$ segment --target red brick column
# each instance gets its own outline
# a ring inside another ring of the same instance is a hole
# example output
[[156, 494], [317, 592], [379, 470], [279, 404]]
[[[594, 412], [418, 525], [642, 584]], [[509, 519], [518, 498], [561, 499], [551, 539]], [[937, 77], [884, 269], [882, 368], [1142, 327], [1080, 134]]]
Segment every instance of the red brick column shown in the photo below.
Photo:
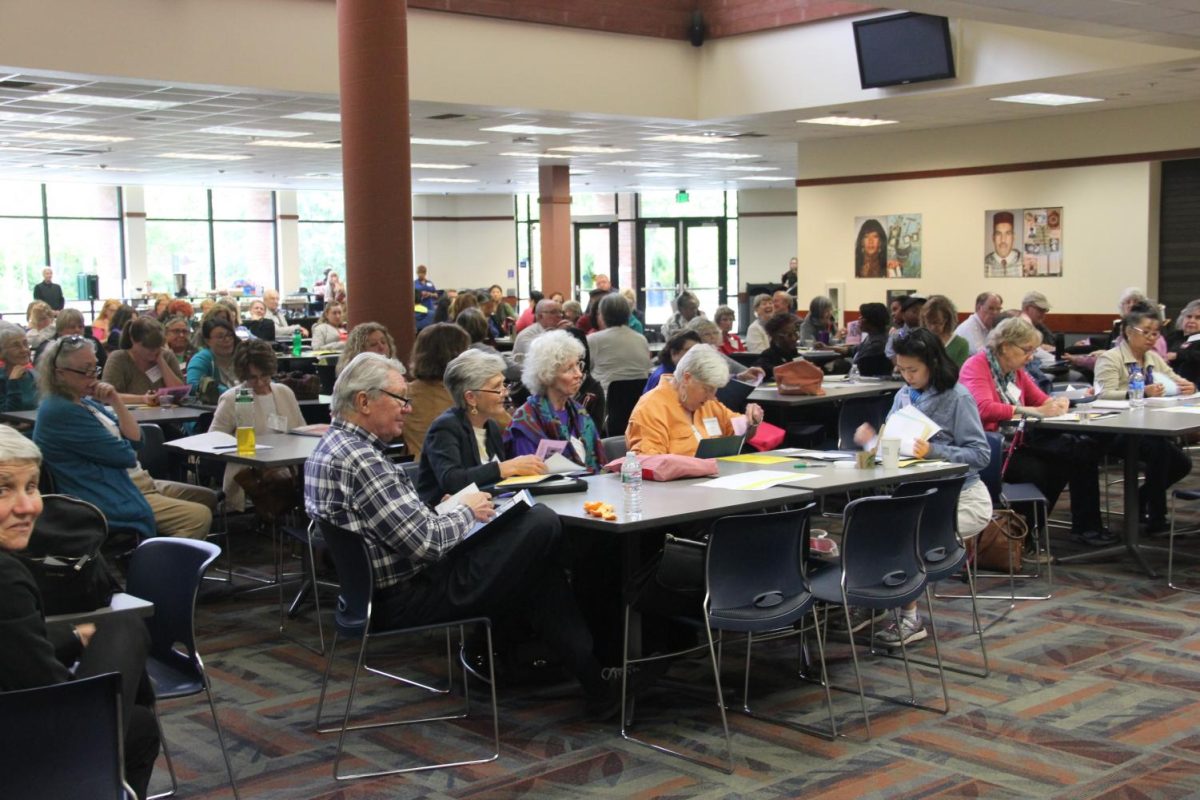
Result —
[[572, 296], [571, 270], [572, 234], [570, 211], [571, 196], [570, 191], [569, 165], [544, 165], [539, 167], [539, 197], [541, 252], [541, 289], [547, 296], [558, 290], [568, 297]]
[[415, 336], [412, 249], [411, 166], [409, 123], [408, 61], [406, 3], [393, 0], [337, 0], [337, 11], [347, 273], [346, 278], [351, 324], [372, 320], [386, 325], [396, 340], [399, 358], [406, 361]]

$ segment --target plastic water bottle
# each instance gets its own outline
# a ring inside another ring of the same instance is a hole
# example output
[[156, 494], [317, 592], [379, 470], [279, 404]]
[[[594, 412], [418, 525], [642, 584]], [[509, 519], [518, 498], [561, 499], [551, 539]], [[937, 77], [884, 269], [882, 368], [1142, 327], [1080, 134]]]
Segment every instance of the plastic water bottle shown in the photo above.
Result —
[[1136, 364], [1130, 365], [1130, 372], [1128, 394], [1131, 408], [1140, 408], [1144, 406], [1145, 386], [1145, 382], [1143, 373], [1140, 367]]
[[298, 327], [293, 331], [292, 342], [292, 357], [298, 357], [301, 355], [302, 343], [302, 336]]
[[640, 515], [642, 510], [641, 495], [643, 478], [641, 465], [634, 451], [628, 451], [621, 469], [621, 477], [624, 499], [624, 510], [627, 515]]
[[256, 434], [254, 424], [254, 406], [253, 397], [249, 388], [240, 388], [236, 397], [235, 410], [237, 450], [239, 455], [254, 455], [256, 450]]
[[857, 364], [852, 362], [847, 378], [847, 382], [853, 383], [858, 381], [860, 377], [860, 372]]

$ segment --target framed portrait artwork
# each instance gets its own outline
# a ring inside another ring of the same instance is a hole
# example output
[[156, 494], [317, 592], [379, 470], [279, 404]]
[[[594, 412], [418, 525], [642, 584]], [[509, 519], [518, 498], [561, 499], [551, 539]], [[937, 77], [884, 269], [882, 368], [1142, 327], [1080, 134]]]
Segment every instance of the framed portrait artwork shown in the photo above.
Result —
[[859, 278], [921, 278], [922, 215], [909, 213], [855, 218], [855, 276]]
[[985, 211], [985, 250], [984, 262], [985, 278], [1015, 277], [1061, 277], [1063, 249], [1063, 207], [1040, 207], [1036, 208], [1002, 209]]

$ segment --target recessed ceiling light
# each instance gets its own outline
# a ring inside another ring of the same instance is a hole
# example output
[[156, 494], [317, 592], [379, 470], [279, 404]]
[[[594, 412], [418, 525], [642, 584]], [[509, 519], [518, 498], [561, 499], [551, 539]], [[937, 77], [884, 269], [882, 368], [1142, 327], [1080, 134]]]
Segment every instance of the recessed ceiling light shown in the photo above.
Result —
[[623, 148], [604, 146], [594, 146], [576, 145], [574, 146], [554, 147], [548, 149], [552, 151], [583, 154], [614, 154], [633, 151], [628, 148]]
[[565, 154], [543, 153], [532, 151], [516, 151], [512, 152], [504, 152], [499, 155], [503, 156], [548, 159], [568, 159], [572, 156]]
[[783, 181], [791, 182], [795, 180], [794, 178], [781, 176], [745, 176], [736, 180], [749, 181], [760, 181], [764, 182]]
[[587, 170], [579, 169], [581, 170], [571, 169], [569, 175], [587, 175], [595, 173], [593, 170]]
[[551, 127], [523, 124], [509, 124], [505, 125], [484, 128], [480, 130], [495, 132], [531, 135], [565, 135], [587, 133], [591, 131], [584, 129]]
[[186, 160], [225, 161], [230, 161], [245, 160], [251, 157], [247, 155], [219, 154], [204, 153], [171, 152], [159, 154], [158, 157]]
[[846, 116], [826, 116], [796, 121], [799, 123], [852, 127], [867, 127], [892, 124], [897, 124], [898, 120], [891, 120], [875, 118], [866, 118]]
[[101, 143], [111, 143], [131, 141], [131, 137], [113, 136], [52, 131], [32, 131], [15, 134], [21, 137], [55, 141], [67, 141]]
[[715, 152], [696, 152], [684, 154], [688, 157], [712, 159], [735, 160], [739, 160], [760, 158], [763, 156], [756, 154], [733, 153]]
[[109, 97], [89, 94], [60, 92], [37, 95], [29, 98], [28, 101], [75, 105], [92, 105], [119, 108], [126, 108], [144, 110], [161, 110], [176, 107], [181, 103], [167, 101], [132, 98]]
[[410, 137], [410, 143], [416, 145], [441, 146], [446, 146], [463, 147], [487, 144], [485, 141], [450, 139]]
[[669, 167], [672, 165], [668, 162], [644, 161], [613, 161], [611, 162], [601, 162], [600, 166], [630, 167], [641, 168], [649, 168], [653, 169]]
[[1056, 106], [1098, 102], [1102, 102], [1103, 98], [1098, 98], [1050, 93], [1029, 93], [1023, 94], [991, 98], [995, 101], [1024, 104], [1029, 104], [1047, 106]]
[[300, 120], [339, 123], [341, 120], [340, 114], [332, 112], [302, 112], [283, 116], [284, 119], [293, 119]]
[[28, 148], [25, 147], [11, 146], [0, 143], [0, 152], [12, 152], [31, 153], [46, 154], [54, 151], [50, 149]]
[[719, 171], [759, 172], [779, 170], [779, 167], [767, 166], [741, 165], [733, 165], [731, 166], [721, 167], [715, 168]]
[[143, 173], [149, 170], [138, 168], [116, 167], [109, 166], [95, 165], [84, 168], [108, 172], [133, 173]]
[[648, 173], [642, 173], [638, 174], [638, 177], [643, 178], [691, 178], [700, 177], [696, 174], [669, 172], [650, 172]]
[[412, 163], [410, 168], [417, 169], [454, 170], [468, 168], [473, 165], [463, 164], [452, 164], [430, 163]]
[[478, 183], [478, 179], [454, 178], [419, 178], [419, 182], [442, 183], [450, 183], [461, 184]]
[[40, 114], [6, 111], [0, 111], [0, 122], [10, 121], [15, 122], [35, 122], [49, 124], [61, 124], [65, 125], [76, 124], [86, 124], [94, 122], [94, 118], [52, 114]]
[[248, 143], [252, 145], [259, 146], [304, 149], [335, 149], [340, 148], [341, 144], [332, 142], [304, 141], [281, 140], [269, 139], [257, 139]]
[[689, 144], [713, 144], [730, 142], [735, 141], [735, 138], [708, 134], [666, 134], [647, 138], [646, 141], [665, 142]]
[[270, 129], [247, 128], [232, 126], [216, 126], [202, 129], [197, 132], [221, 135], [265, 137], [272, 138], [289, 138], [307, 136], [308, 132], [285, 131]]

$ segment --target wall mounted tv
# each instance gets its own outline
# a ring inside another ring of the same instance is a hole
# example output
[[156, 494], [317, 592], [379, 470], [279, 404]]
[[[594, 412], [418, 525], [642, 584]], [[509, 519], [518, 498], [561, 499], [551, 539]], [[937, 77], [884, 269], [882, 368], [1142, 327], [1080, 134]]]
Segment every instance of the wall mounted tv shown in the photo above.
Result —
[[856, 50], [862, 89], [875, 88], [952, 78], [956, 75], [948, 22], [947, 18], [910, 12], [856, 21], [853, 25]]

